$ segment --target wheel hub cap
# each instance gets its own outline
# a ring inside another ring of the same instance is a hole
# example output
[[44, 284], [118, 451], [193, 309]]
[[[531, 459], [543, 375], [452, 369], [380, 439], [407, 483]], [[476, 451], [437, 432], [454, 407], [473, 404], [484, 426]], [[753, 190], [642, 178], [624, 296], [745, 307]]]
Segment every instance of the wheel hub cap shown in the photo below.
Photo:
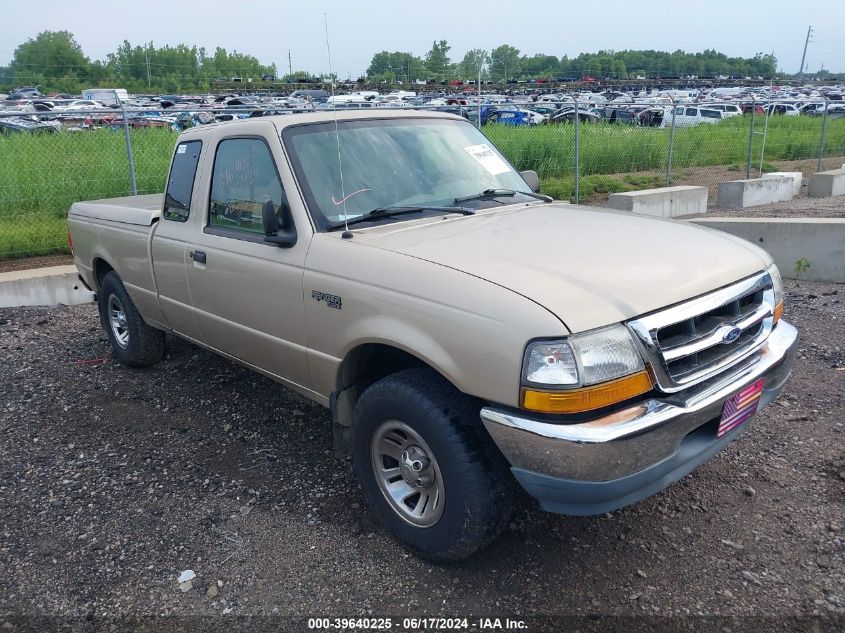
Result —
[[424, 450], [417, 446], [411, 445], [402, 454], [400, 462], [400, 471], [405, 482], [413, 487], [420, 488], [427, 488], [434, 484], [434, 479], [432, 475], [429, 471], [431, 463], [428, 457]]
[[110, 295], [108, 299], [107, 306], [110, 326], [115, 340], [121, 348], [127, 348], [129, 343], [129, 333], [126, 314], [121, 302], [116, 295]]
[[406, 522], [417, 527], [430, 527], [436, 524], [442, 516], [445, 498], [445, 489], [440, 469], [434, 454], [423, 438], [408, 424], [393, 419], [383, 423], [375, 430], [371, 442], [371, 462], [376, 481], [382, 494], [394, 512]]

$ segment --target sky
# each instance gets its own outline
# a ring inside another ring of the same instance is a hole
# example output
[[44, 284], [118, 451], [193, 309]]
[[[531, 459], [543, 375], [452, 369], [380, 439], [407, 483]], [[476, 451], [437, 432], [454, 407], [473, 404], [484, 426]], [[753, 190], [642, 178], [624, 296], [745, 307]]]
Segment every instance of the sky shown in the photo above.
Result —
[[834, 72], [845, 72], [845, 0], [768, 0], [764, 2], [655, 0], [486, 0], [423, 0], [415, 2], [372, 0], [298, 0], [257, 0], [237, 2], [230, 0], [146, 0], [140, 2], [121, 0], [40, 0], [28, 10], [20, 3], [4, 1], [0, 5], [0, 66], [10, 63], [16, 46], [44, 30], [69, 30], [91, 59], [103, 59], [125, 39], [134, 45], [152, 41], [156, 45], [196, 44], [212, 51], [218, 46], [256, 56], [262, 63], [276, 63], [281, 75], [287, 71], [289, 49], [294, 69], [318, 73], [330, 71], [323, 17], [327, 16], [332, 69], [341, 78], [361, 76], [376, 51], [407, 51], [423, 57], [435, 40], [446, 39], [451, 46], [450, 59], [460, 61], [467, 50], [475, 48], [490, 49], [506, 42], [525, 54], [544, 53], [561, 56], [601, 50], [646, 49], [695, 52], [713, 48], [730, 56], [751, 57], [757, 52], [774, 53], [783, 72], [798, 72], [808, 25], [814, 29], [807, 55], [807, 70], [814, 73], [822, 66]]

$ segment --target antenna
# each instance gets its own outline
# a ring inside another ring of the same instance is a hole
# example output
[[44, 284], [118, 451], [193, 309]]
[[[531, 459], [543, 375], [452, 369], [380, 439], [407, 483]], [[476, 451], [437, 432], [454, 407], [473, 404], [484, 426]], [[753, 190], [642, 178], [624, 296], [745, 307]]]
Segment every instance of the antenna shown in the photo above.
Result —
[[324, 11], [324, 26], [326, 38], [326, 44], [328, 60], [330, 85], [331, 86], [332, 108], [334, 115], [334, 119], [338, 162], [341, 190], [341, 202], [343, 206], [343, 217], [345, 229], [341, 237], [345, 239], [351, 238], [352, 234], [348, 228], [348, 221], [346, 207], [347, 196], [345, 194], [341, 153], [338, 122], [334, 90], [334, 83], [332, 70], [330, 46], [327, 22], [327, 15]]

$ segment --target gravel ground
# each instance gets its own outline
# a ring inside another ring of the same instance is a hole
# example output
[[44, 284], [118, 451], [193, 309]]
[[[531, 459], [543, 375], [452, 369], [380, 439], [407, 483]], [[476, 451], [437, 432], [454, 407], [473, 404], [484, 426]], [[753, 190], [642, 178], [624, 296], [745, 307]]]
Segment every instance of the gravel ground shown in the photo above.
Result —
[[[690, 615], [775, 616], [764, 628], [782, 631], [783, 617], [823, 615], [821, 629], [841, 625], [845, 607], [845, 569], [843, 565], [845, 477], [845, 285], [789, 281], [786, 315], [801, 330], [802, 342], [793, 377], [779, 400], [748, 424], [750, 428], [723, 453], [663, 493], [628, 508], [599, 517], [579, 518], [548, 515], [524, 498], [504, 535], [489, 549], [460, 565], [437, 567], [408, 555], [374, 520], [366, 508], [349, 463], [333, 459], [329, 413], [260, 376], [175, 339], [169, 340], [166, 360], [150, 370], [130, 370], [113, 363], [93, 306], [0, 310], [0, 598], [0, 616], [81, 617], [90, 623], [130, 615], [455, 615], [460, 614], [666, 616]], [[197, 572], [193, 590], [181, 592], [176, 578], [186, 568]]]
[[773, 203], [748, 208], [740, 210], [730, 209], [709, 208], [707, 214], [701, 214], [694, 217], [711, 217], [715, 216], [728, 217], [742, 217], [817, 218], [845, 218], [845, 197], [817, 198], [807, 197], [808, 181], [804, 180], [801, 195], [789, 201]]

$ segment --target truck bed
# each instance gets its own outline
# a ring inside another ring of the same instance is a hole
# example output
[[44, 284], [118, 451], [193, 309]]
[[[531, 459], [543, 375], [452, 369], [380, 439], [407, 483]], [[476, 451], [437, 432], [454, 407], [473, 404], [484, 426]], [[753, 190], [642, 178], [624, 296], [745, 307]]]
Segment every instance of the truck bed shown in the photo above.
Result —
[[149, 226], [160, 217], [164, 193], [122, 197], [73, 203], [69, 215], [97, 219], [142, 226]]

